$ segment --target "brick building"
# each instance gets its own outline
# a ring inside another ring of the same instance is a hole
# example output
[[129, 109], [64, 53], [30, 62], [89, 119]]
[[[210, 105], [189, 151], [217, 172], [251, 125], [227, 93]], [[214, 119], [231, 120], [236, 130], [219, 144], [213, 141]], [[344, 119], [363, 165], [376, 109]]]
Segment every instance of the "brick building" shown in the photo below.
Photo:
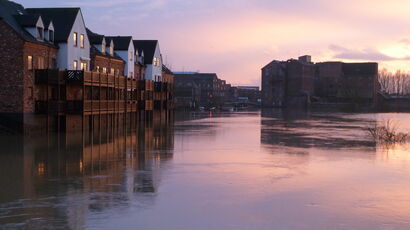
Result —
[[42, 96], [35, 84], [34, 79], [34, 73], [35, 69], [56, 68], [57, 48], [54, 44], [54, 40], [52, 28], [52, 21], [45, 22], [40, 15], [24, 14], [24, 7], [11, 1], [0, 0], [0, 67], [0, 105], [3, 125], [13, 125], [21, 129], [21, 124], [27, 123], [33, 126], [41, 123], [32, 116], [35, 110], [34, 101]]
[[[103, 125], [113, 129], [137, 127], [137, 121], [144, 120], [149, 121], [158, 114], [166, 119], [170, 118], [173, 105], [173, 74], [166, 66], [163, 73], [166, 77], [154, 81], [141, 78], [145, 70], [145, 65], [142, 58], [134, 50], [132, 36], [123, 36], [109, 37], [97, 34], [86, 29], [80, 8], [33, 8], [27, 9], [16, 3], [6, 0], [0, 0], [0, 76], [0, 113], [1, 117], [0, 124], [25, 132], [34, 130], [39, 131], [71, 131], [100, 129]], [[138, 76], [133, 70], [138, 65]]]
[[[186, 72], [179, 72], [175, 74], [176, 100], [177, 102], [179, 99], [180, 91], [182, 90], [186, 92], [190, 91], [192, 92], [191, 96], [200, 97], [197, 99], [191, 99], [196, 103], [196, 107], [216, 107], [222, 105], [224, 101], [223, 95], [223, 80], [219, 79], [216, 73], [208, 73]], [[192, 87], [192, 89], [188, 91], [187, 87]], [[198, 96], [197, 91], [199, 89], [200, 92]], [[183, 89], [179, 88], [182, 87]]]
[[88, 29], [87, 28], [87, 33], [90, 40], [91, 47], [90, 50], [90, 69], [96, 72], [107, 73], [118, 76], [124, 76], [125, 61], [114, 51], [114, 43], [111, 38], [110, 40], [103, 35], [97, 34]]
[[374, 103], [377, 87], [378, 63], [352, 63], [334, 62], [312, 63], [310, 56], [302, 56], [298, 60], [292, 59], [285, 61], [273, 61], [262, 68], [262, 105], [265, 107], [305, 107], [311, 104], [313, 100], [317, 102], [334, 103], [349, 103], [371, 105]]

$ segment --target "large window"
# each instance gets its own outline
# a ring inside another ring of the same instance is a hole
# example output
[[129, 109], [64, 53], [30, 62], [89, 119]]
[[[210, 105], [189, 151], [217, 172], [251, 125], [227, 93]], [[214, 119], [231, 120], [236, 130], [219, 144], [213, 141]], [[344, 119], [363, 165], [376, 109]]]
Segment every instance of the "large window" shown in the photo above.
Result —
[[73, 63], [73, 68], [74, 70], [78, 70], [78, 62], [76, 59]]
[[83, 48], [84, 48], [84, 41], [85, 37], [84, 39], [84, 34], [81, 34], [80, 37], [80, 47]]
[[74, 47], [77, 47], [78, 45], [78, 35], [75, 31], [73, 34], [73, 37]]
[[102, 70], [103, 73], [107, 73], [107, 71], [106, 67], [103, 67]]
[[110, 74], [115, 75], [115, 71], [114, 68], [111, 68], [110, 70]]
[[28, 56], [27, 59], [27, 63], [28, 61], [27, 66], [28, 70], [32, 70], [33, 68], [33, 56]]

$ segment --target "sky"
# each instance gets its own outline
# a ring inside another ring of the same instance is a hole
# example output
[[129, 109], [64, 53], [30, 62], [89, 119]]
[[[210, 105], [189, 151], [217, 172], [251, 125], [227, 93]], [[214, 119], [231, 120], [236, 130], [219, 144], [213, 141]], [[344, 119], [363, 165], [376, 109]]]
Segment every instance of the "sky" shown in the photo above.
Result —
[[363, 62], [379, 62], [380, 69], [385, 68], [392, 72], [398, 70], [410, 71], [410, 19], [409, 14], [410, 0], [346, 0], [342, 1], [328, 0], [76, 0], [72, 1], [62, 0], [15, 0], [26, 7], [81, 7], [87, 27], [98, 33], [108, 35], [131, 35], [136, 39], [156, 39], [160, 41], [160, 47], [165, 63], [174, 71], [186, 71], [215, 72], [221, 78], [235, 85], [260, 85], [261, 68], [273, 60], [285, 60], [304, 55], [311, 55], [314, 62], [330, 61]]

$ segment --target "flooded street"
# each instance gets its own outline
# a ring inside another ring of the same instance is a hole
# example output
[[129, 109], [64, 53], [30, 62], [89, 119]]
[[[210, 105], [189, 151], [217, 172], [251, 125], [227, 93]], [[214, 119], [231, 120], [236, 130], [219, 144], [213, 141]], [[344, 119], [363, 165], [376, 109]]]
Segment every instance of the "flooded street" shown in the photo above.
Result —
[[146, 230], [169, 229], [187, 230], [252, 229], [316, 230], [321, 229], [382, 229], [410, 229], [410, 143], [392, 146], [376, 145], [371, 139], [366, 129], [379, 122], [389, 119], [395, 122], [401, 131], [410, 131], [410, 114], [356, 114], [270, 110], [221, 114], [203, 114], [194, 116], [176, 117], [174, 124], [152, 124], [138, 130], [120, 133], [101, 132], [87, 135], [78, 134], [27, 138], [8, 136], [1, 137], [0, 172], [0, 229], [142, 229]]

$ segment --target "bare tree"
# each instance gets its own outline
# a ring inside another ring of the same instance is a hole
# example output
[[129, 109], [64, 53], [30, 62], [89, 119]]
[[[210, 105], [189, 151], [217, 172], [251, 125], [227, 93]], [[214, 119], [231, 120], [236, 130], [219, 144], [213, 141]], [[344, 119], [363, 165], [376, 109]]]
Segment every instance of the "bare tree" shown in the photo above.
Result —
[[410, 94], [410, 74], [400, 70], [393, 74], [393, 73], [389, 72], [385, 69], [384, 69], [379, 72], [378, 79], [379, 82], [381, 87], [381, 92], [392, 95], [396, 95], [401, 96]]

